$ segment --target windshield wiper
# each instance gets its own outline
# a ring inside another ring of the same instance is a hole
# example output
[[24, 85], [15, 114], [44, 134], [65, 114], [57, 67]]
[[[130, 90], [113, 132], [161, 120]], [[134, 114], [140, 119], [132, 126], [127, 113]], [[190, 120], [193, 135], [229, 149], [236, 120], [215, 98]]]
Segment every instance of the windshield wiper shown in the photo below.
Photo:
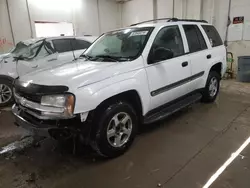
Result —
[[94, 58], [85, 54], [82, 54], [78, 57], [81, 58], [86, 58], [88, 60], [92, 58]]
[[98, 55], [92, 58], [100, 58], [109, 59], [115, 62], [118, 62], [117, 58], [113, 56], [107, 55]]

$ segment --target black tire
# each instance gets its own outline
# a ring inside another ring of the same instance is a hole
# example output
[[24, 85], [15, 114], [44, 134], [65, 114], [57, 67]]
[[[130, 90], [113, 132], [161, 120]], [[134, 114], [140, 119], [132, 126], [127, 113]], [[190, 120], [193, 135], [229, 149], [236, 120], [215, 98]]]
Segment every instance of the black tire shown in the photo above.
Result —
[[[92, 148], [102, 157], [111, 158], [117, 157], [125, 153], [129, 148], [132, 144], [136, 135], [138, 126], [138, 119], [136, 114], [132, 106], [129, 104], [125, 102], [120, 101], [109, 105], [107, 105], [103, 108], [94, 116], [95, 122], [94, 120], [94, 125], [95, 127], [92, 133], [93, 137], [91, 143]], [[107, 134], [108, 127], [113, 117], [120, 113], [125, 113], [130, 116], [132, 123], [132, 130], [130, 136], [128, 136], [128, 140], [120, 147], [115, 147], [111, 145], [109, 140], [108, 139], [108, 132]]]
[[[211, 103], [215, 101], [219, 92], [221, 76], [217, 72], [213, 71], [211, 71], [208, 76], [208, 77], [207, 81], [206, 86], [203, 91], [202, 94], [203, 95], [202, 98], [202, 102], [209, 103]], [[214, 91], [212, 94], [209, 88], [212, 81], [212, 80], [216, 80], [217, 84], [217, 85], [216, 89], [217, 87], [216, 94]]]
[[13, 93], [13, 88], [12, 84], [13, 85], [12, 83], [13, 81], [9, 79], [4, 79], [0, 78], [0, 85], [2, 84], [8, 86], [10, 88], [11, 92], [11, 98], [7, 101], [3, 103], [3, 102], [0, 103], [0, 107], [6, 107], [12, 104], [13, 104], [14, 100]]

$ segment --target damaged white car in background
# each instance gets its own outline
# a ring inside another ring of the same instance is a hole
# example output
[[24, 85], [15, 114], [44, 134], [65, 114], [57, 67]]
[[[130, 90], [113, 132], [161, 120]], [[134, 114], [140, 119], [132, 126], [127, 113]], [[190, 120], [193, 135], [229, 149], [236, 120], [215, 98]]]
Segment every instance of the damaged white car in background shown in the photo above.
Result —
[[12, 103], [13, 100], [12, 87], [13, 80], [18, 77], [39, 69], [50, 68], [69, 62], [79, 57], [91, 44], [97, 37], [92, 36], [76, 37], [67, 37], [61, 36], [63, 37], [43, 38], [32, 39], [20, 42], [8, 53], [0, 55], [0, 107], [5, 107]]

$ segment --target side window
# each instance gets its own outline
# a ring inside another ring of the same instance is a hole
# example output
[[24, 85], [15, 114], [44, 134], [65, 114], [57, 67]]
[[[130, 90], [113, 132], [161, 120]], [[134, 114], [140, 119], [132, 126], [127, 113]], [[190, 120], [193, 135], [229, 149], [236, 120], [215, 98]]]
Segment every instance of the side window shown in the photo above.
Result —
[[204, 38], [200, 30], [197, 25], [183, 25], [184, 30], [186, 35], [189, 47], [189, 49], [190, 53], [191, 53], [203, 50], [208, 48], [207, 47]]
[[61, 53], [65, 52], [72, 51], [73, 47], [72, 49], [73, 39], [55, 39], [54, 41], [53, 39], [53, 44], [56, 51], [56, 52]]
[[202, 26], [206, 33], [208, 37], [212, 47], [214, 47], [218, 46], [223, 45], [222, 39], [221, 38], [218, 32], [215, 28], [214, 26], [206, 25], [202, 25]]
[[156, 37], [151, 50], [154, 50], [158, 48], [162, 47], [171, 51], [172, 51], [174, 56], [172, 57], [176, 57], [184, 54], [184, 50], [183, 43], [180, 31], [178, 26], [169, 26], [160, 30]]
[[84, 40], [76, 39], [74, 45], [74, 49], [77, 50], [87, 49], [91, 44], [91, 43]]
[[55, 51], [52, 46], [51, 41], [45, 41], [39, 52], [36, 57], [36, 59], [38, 59], [43, 58], [52, 54], [56, 52]]

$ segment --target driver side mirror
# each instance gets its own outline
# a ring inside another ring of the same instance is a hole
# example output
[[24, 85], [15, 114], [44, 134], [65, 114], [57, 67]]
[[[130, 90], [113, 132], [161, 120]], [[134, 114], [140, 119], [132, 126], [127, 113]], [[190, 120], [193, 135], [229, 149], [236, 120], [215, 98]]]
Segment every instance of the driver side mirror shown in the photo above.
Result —
[[174, 53], [170, 50], [162, 47], [159, 47], [154, 50], [152, 52], [149, 58], [149, 64], [157, 63], [158, 62], [173, 58], [174, 57]]
[[14, 61], [24, 60], [24, 58], [21, 54], [20, 56], [15, 56], [13, 57]]

